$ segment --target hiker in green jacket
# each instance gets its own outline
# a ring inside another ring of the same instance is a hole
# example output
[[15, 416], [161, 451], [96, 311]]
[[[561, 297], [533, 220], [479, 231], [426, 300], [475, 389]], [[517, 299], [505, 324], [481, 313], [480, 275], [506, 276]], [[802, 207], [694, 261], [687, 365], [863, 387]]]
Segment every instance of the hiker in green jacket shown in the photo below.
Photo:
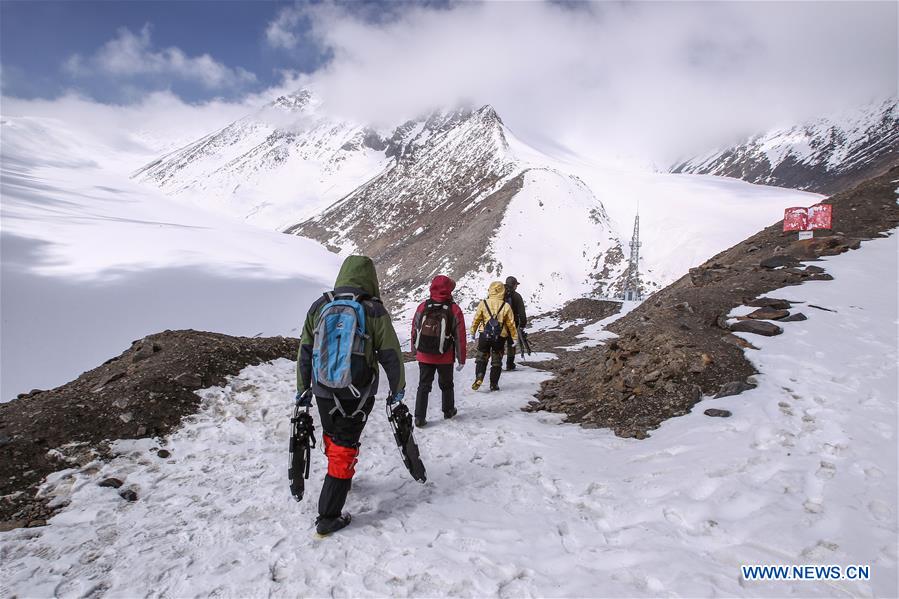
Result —
[[[349, 524], [350, 515], [342, 512], [355, 470], [362, 431], [374, 404], [379, 381], [379, 364], [385, 371], [389, 385], [388, 405], [402, 402], [405, 388], [404, 364], [400, 345], [389, 314], [379, 298], [379, 283], [372, 259], [364, 256], [349, 256], [344, 262], [337, 277], [334, 290], [319, 298], [310, 308], [305, 320], [298, 357], [297, 380], [298, 398], [308, 406], [314, 394], [318, 408], [323, 434], [324, 451], [328, 459], [328, 471], [323, 484], [319, 501], [316, 528], [319, 535], [327, 535]], [[339, 335], [332, 343], [331, 352], [326, 351], [327, 326], [319, 326], [322, 312], [330, 313], [332, 300], [350, 300], [341, 307], [356, 317], [359, 310], [364, 313], [365, 336], [357, 335], [358, 341], [364, 348], [360, 354], [352, 353], [344, 385], [326, 385], [330, 375], [339, 369], [326, 361], [337, 352], [333, 343], [341, 344]], [[319, 357], [314, 361], [312, 352], [317, 343], [320, 350]]]

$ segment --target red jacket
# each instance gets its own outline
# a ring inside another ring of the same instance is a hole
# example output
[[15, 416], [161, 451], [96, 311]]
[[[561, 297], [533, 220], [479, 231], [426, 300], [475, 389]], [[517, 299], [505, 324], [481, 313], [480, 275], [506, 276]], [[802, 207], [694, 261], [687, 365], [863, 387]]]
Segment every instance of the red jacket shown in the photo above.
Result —
[[[457, 304], [452, 303], [451, 313], [455, 321], [454, 340], [453, 346], [441, 355], [426, 354], [416, 351], [416, 359], [422, 363], [431, 364], [452, 364], [455, 360], [465, 365], [467, 349], [466, 327], [463, 313]], [[431, 281], [430, 292], [431, 300], [444, 303], [452, 302], [452, 292], [455, 287], [455, 281], [443, 275], [438, 275]], [[413, 351], [416, 337], [416, 324], [420, 316], [425, 310], [426, 302], [422, 302], [418, 307], [412, 320], [411, 337]]]

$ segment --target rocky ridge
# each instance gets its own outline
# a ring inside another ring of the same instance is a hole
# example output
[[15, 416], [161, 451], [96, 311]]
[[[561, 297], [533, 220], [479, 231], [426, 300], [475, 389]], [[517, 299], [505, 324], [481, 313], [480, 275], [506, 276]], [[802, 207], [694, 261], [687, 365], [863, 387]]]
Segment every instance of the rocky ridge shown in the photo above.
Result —
[[[592, 428], [606, 427], [621, 436], [643, 438], [666, 419], [688, 413], [704, 396], [723, 396], [740, 392], [752, 386], [753, 369], [742, 352], [754, 349], [751, 343], [733, 334], [736, 330], [766, 335], [782, 333], [777, 320], [800, 320], [806, 317], [800, 310], [828, 309], [820, 306], [795, 306], [786, 298], [762, 297], [772, 290], [810, 280], [826, 280], [831, 277], [818, 265], [801, 266], [800, 262], [857, 249], [862, 240], [874, 238], [899, 225], [899, 206], [895, 200], [899, 166], [826, 201], [834, 206], [834, 232], [799, 242], [795, 233], [784, 234], [780, 222], [717, 255], [646, 300], [643, 304], [607, 328], [619, 337], [602, 346], [567, 354], [547, 364], [558, 376], [544, 383], [538, 396], [523, 410], [532, 411], [544, 410], [565, 413], [568, 421]], [[760, 309], [732, 323], [727, 314], [740, 305], [756, 306]]]
[[[591, 230], [580, 236], [584, 244], [578, 253], [584, 264], [574, 276], [583, 280], [585, 292], [601, 295], [619, 283], [624, 268], [622, 247], [600, 202], [580, 179], [548, 168], [537, 168], [521, 163], [510, 149], [504, 124], [490, 105], [476, 110], [463, 110], [433, 116], [420, 126], [405, 125], [406, 141], [390, 141], [396, 163], [318, 215], [288, 228], [285, 232], [315, 239], [335, 251], [357, 251], [372, 257], [376, 263], [392, 265], [383, 275], [382, 292], [385, 297], [406, 299], [422, 294], [422, 282], [441, 272], [459, 281], [456, 294], [466, 306], [487, 289], [484, 277], [470, 277], [471, 272], [486, 273], [487, 279], [504, 277], [503, 242], [522, 253], [521, 241], [507, 238], [517, 233], [504, 233], [504, 223], [517, 214], [540, 214], [554, 198], [572, 198], [563, 206], [553, 206], [553, 210], [568, 210], [573, 213], [547, 213], [547, 218], [570, 219], [588, 223]], [[540, 302], [543, 289], [529, 300]]]

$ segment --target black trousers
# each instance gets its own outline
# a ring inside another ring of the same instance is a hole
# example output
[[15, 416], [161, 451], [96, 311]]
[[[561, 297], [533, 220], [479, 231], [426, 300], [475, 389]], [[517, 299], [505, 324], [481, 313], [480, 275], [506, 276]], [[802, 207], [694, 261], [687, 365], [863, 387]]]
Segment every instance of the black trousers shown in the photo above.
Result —
[[426, 420], [429, 395], [431, 391], [436, 372], [438, 379], [438, 385], [441, 391], [441, 405], [444, 415], [452, 412], [454, 408], [454, 395], [453, 364], [444, 364], [438, 365], [419, 362], [420, 377], [417, 391], [414, 415], [416, 419]]
[[490, 383], [491, 387], [497, 387], [502, 369], [502, 360], [506, 338], [502, 337], [492, 342], [487, 341], [482, 334], [478, 340], [476, 362], [476, 378], [482, 380], [485, 378], [487, 367], [488, 358], [489, 356], [491, 366], [490, 375]]
[[[364, 401], [352, 399], [339, 402], [348, 416], [343, 416], [336, 407], [335, 399], [316, 397], [323, 434], [328, 436], [333, 444], [342, 448], [358, 449], [360, 445], [360, 438], [368, 417], [374, 406], [375, 398], [374, 394]], [[318, 508], [320, 516], [324, 518], [333, 518], [341, 515], [353, 478], [341, 478], [331, 475], [333, 457], [329, 454], [329, 472], [325, 477], [321, 491]], [[364, 416], [360, 413], [350, 417], [357, 410], [361, 410]]]
[[507, 368], [513, 367], [515, 363], [516, 349], [514, 345], [511, 336], [505, 338], [506, 340], [506, 362]]

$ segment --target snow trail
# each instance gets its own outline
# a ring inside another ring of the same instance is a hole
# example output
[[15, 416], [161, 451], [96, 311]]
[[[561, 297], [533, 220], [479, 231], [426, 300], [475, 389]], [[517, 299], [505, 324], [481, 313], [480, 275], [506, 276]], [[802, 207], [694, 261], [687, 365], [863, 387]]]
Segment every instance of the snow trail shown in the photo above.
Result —
[[[835, 281], [806, 283], [767, 294], [831, 308], [835, 313], [802, 306], [809, 320], [784, 324], [783, 336], [752, 340], [761, 350], [749, 354], [760, 370], [757, 388], [738, 396], [701, 402], [691, 414], [665, 422], [648, 440], [620, 439], [607, 432], [560, 424], [560, 416], [519, 412], [546, 374], [527, 368], [503, 374], [500, 393], [471, 392], [472, 364], [457, 376], [458, 418], [441, 420], [436, 385], [431, 400], [431, 422], [416, 434], [429, 475], [425, 486], [413, 481], [401, 463], [379, 401], [364, 434], [358, 474], [346, 508], [354, 514], [352, 526], [324, 541], [314, 541], [312, 524], [326, 460], [316, 452], [305, 499], [299, 504], [290, 499], [286, 477], [288, 421], [292, 406], [294, 364], [287, 360], [247, 368], [226, 387], [203, 390], [203, 410], [164, 442], [172, 456], [157, 458], [150, 440], [117, 442], [119, 457], [107, 464], [54, 474], [45, 489], [72, 500], [46, 527], [1, 533], [2, 596], [561, 596], [896, 596], [896, 418], [896, 303], [890, 293], [860, 292], [896, 278], [897, 236], [824, 261]], [[740, 579], [740, 564], [871, 564], [871, 581], [750, 582]], [[133, 504], [96, 482], [115, 475], [140, 494]], [[710, 407], [732, 410], [732, 418], [709, 418], [701, 412]], [[414, 396], [418, 368], [408, 364], [408, 396]]]

